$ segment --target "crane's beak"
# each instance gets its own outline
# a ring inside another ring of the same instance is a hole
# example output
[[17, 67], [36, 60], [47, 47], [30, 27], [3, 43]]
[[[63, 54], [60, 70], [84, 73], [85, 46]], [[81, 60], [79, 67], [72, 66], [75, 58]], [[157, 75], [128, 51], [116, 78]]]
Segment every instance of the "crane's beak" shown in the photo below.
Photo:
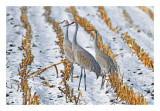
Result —
[[65, 22], [63, 21], [59, 23], [57, 24], [63, 24]]
[[66, 24], [68, 25], [64, 25], [63, 27], [70, 26], [72, 24]]

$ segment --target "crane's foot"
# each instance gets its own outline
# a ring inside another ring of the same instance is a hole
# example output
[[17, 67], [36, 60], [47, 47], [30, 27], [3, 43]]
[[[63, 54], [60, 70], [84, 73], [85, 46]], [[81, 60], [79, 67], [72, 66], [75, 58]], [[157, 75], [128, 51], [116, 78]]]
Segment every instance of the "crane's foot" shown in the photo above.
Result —
[[105, 89], [103, 88], [105, 87], [101, 86], [100, 90]]
[[101, 90], [104, 89], [104, 82], [102, 82], [100, 90], [101, 88]]

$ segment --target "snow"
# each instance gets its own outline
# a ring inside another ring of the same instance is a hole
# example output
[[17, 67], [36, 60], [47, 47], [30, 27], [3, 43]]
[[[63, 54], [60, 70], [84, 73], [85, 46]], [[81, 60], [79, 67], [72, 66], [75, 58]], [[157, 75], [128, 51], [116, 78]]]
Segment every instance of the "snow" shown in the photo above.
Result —
[[125, 6], [127, 7], [119, 7], [125, 10], [128, 14], [131, 19], [133, 25], [139, 28], [140, 30], [145, 32], [146, 33], [150, 34], [150, 32], [153, 36], [154, 38], [154, 25], [153, 21], [149, 16], [148, 14], [147, 14], [137, 7], [133, 8], [134, 7], [129, 7]]
[[[6, 37], [7, 35], [6, 44], [6, 73], [7, 71], [6, 80], [6, 94], [7, 98], [6, 104], [22, 104], [22, 93], [18, 91], [17, 92], [18, 87], [18, 83], [13, 80], [19, 80], [18, 71], [19, 63], [21, 62], [22, 56], [22, 51], [17, 48], [21, 46], [22, 39], [25, 34], [25, 30], [22, 26], [20, 19], [21, 12], [20, 7], [7, 7], [6, 24], [7, 32]], [[14, 93], [11, 93], [12, 92]]]
[[[122, 30], [118, 34], [114, 34], [108, 27], [105, 23], [99, 16], [100, 14], [97, 7], [76, 7], [79, 15], [86, 18], [99, 32], [105, 44], [109, 45], [114, 54], [120, 54], [115, 58], [122, 74], [124, 73], [124, 80], [128, 85], [133, 87], [134, 92], [139, 92], [144, 95], [148, 104], [154, 104], [151, 94], [152, 93], [154, 94], [154, 85], [150, 85], [154, 82], [154, 72], [146, 67], [144, 65], [138, 58], [136, 55], [131, 52], [127, 44], [122, 37], [122, 33], [127, 32], [135, 41], [139, 45], [148, 53], [150, 57], [154, 58], [154, 40], [148, 37], [147, 32], [151, 32], [154, 36], [153, 22], [148, 15], [136, 7], [105, 7], [105, 10], [108, 17], [110, 17], [111, 21], [113, 27], [122, 26]], [[44, 7], [27, 7], [27, 13], [28, 21], [31, 26], [32, 31], [31, 46], [31, 52], [34, 57], [34, 61], [30, 67], [32, 72], [42, 68], [55, 64], [61, 61], [60, 47], [54, 42], [59, 40], [56, 37], [56, 32], [53, 31], [52, 25], [45, 21], [44, 13], [45, 13]], [[6, 22], [7, 24], [7, 33], [6, 50], [12, 49], [11, 53], [6, 55], [7, 70], [6, 81], [6, 93], [10, 95], [6, 97], [6, 104], [22, 104], [23, 101], [22, 96], [22, 92], [17, 91], [18, 85], [13, 79], [20, 81], [18, 75], [18, 71], [19, 63], [21, 63], [22, 55], [23, 51], [17, 49], [21, 46], [22, 37], [25, 36], [25, 29], [21, 26], [22, 24], [20, 18], [21, 12], [20, 7], [7, 7], [7, 14], [11, 14], [7, 18]], [[32, 96], [36, 92], [40, 97], [39, 101], [41, 105], [47, 104], [48, 105], [62, 105], [66, 104], [73, 105], [75, 102], [70, 102], [66, 103], [65, 96], [58, 88], [58, 86], [64, 87], [60, 83], [62, 79], [60, 76], [60, 70], [63, 70], [63, 64], [58, 65], [59, 76], [60, 77], [56, 78], [56, 71], [54, 67], [48, 69], [40, 75], [46, 79], [44, 81], [38, 77], [28, 79], [28, 84], [31, 88]], [[86, 70], [86, 76], [87, 91], [85, 91], [84, 86], [84, 79], [82, 78], [80, 90], [82, 93], [83, 98], [87, 103], [87, 105], [103, 105], [111, 104], [120, 105], [123, 103], [116, 99], [116, 94], [111, 87], [110, 84], [106, 87], [100, 90], [101, 80], [102, 78], [100, 77], [96, 80], [96, 75], [88, 70]], [[79, 25], [77, 36], [77, 42], [81, 46], [95, 57], [95, 52], [93, 44], [93, 41], [88, 33]], [[70, 7], [51, 7], [51, 13], [50, 17], [55, 19], [57, 23], [58, 22], [62, 22], [63, 20], [67, 20], [70, 22], [74, 21], [73, 15], [66, 9]], [[142, 31], [138, 33], [133, 28], [129, 28], [127, 21], [124, 20], [123, 16], [122, 9], [125, 9], [133, 21], [133, 24], [138, 27]], [[73, 81], [74, 82], [68, 81], [69, 87], [74, 89], [74, 95], [78, 95], [78, 90], [79, 78], [74, 78]], [[81, 71], [80, 66], [74, 64], [74, 76], [79, 76]], [[69, 38], [72, 42], [72, 40], [75, 28], [73, 25], [69, 29]], [[56, 85], [56, 87], [50, 88], [40, 84], [45, 81], [51, 84]], [[61, 24], [60, 25], [64, 36], [66, 28]], [[14, 43], [16, 47], [11, 47], [9, 46]], [[12, 27], [16, 24], [20, 24], [20, 26]], [[85, 104], [82, 100], [80, 104]], [[151, 93], [147, 93], [150, 89]], [[138, 15], [134, 16], [135, 12]], [[13, 94], [8, 92], [13, 91]], [[114, 100], [114, 103], [109, 101]], [[15, 33], [18, 31], [20, 34]], [[14, 20], [8, 20], [12, 18]], [[140, 20], [145, 18], [145, 20]], [[15, 23], [12, 25], [11, 23]], [[148, 22], [144, 24], [144, 22]]]
[[153, 14], [154, 12], [154, 6], [145, 6], [152, 11]]

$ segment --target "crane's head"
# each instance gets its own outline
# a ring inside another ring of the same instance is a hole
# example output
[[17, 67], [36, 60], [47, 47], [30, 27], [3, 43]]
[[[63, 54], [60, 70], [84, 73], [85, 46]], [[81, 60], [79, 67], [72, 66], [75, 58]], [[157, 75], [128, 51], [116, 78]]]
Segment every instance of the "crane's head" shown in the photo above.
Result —
[[71, 26], [69, 25], [73, 25], [77, 22], [73, 22], [64, 26], [62, 27]]
[[70, 23], [66, 20], [63, 21], [58, 24], [64, 24], [68, 25]]

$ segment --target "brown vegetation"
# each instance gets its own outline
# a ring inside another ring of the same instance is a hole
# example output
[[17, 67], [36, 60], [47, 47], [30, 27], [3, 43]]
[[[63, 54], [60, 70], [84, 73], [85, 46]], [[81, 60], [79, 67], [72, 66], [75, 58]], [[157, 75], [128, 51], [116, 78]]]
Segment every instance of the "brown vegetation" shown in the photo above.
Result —
[[39, 103], [38, 98], [39, 100], [40, 95], [36, 95], [36, 94], [35, 92], [32, 98], [31, 95], [31, 88], [29, 88], [28, 83], [28, 81], [26, 75], [30, 72], [30, 68], [28, 71], [27, 67], [29, 64], [30, 66], [33, 61], [34, 57], [31, 53], [30, 47], [31, 37], [31, 27], [28, 21], [27, 22], [27, 18], [26, 13], [27, 9], [26, 7], [22, 7], [21, 10], [21, 20], [25, 29], [26, 29], [26, 34], [25, 39], [22, 40], [22, 46], [24, 50], [23, 56], [22, 63], [19, 64], [19, 70], [18, 68], [19, 75], [21, 78], [21, 82], [19, 86], [21, 86], [20, 92], [21, 90], [23, 93], [23, 104], [29, 104], [27, 105], [33, 104], [34, 106], [34, 104], [38, 105]]
[[99, 11], [101, 15], [101, 17], [109, 28], [111, 30], [116, 34], [122, 29], [117, 27], [113, 28], [110, 20], [110, 19], [107, 15], [103, 6], [98, 6]]
[[124, 38], [126, 41], [132, 52], [136, 54], [139, 59], [140, 60], [141, 60], [143, 64], [149, 68], [154, 71], [154, 60], [153, 59], [149, 57], [149, 53], [144, 52], [144, 49], [140, 48], [140, 46], [136, 43], [134, 39], [131, 38], [128, 34], [129, 33], [124, 33]]
[[154, 15], [152, 11], [145, 6], [136, 6], [139, 8], [149, 15], [152, 20], [154, 21]]

